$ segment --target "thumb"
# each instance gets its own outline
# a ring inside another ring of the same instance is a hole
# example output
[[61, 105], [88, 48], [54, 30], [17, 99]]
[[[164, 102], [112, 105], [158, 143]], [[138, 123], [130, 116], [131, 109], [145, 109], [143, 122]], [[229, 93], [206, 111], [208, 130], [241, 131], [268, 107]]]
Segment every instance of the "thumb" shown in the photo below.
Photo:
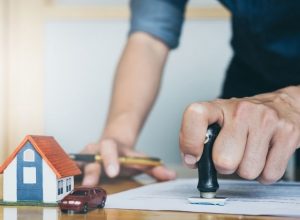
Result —
[[99, 163], [89, 163], [84, 166], [84, 176], [82, 184], [84, 186], [94, 186], [98, 184], [101, 172], [101, 167]]
[[[95, 162], [93, 163], [89, 163], [77, 162], [77, 163], [83, 171], [84, 175], [82, 183], [82, 185], [91, 187], [96, 185], [98, 184], [101, 173], [101, 168], [100, 163]], [[99, 145], [98, 143], [96, 144], [90, 144], [85, 147], [81, 152], [81, 153], [86, 154], [98, 154], [99, 152]]]
[[103, 162], [104, 169], [107, 176], [113, 178], [119, 175], [120, 169], [120, 164], [118, 158], [118, 146], [116, 141], [112, 139], [102, 139], [100, 143], [100, 154], [102, 158]]

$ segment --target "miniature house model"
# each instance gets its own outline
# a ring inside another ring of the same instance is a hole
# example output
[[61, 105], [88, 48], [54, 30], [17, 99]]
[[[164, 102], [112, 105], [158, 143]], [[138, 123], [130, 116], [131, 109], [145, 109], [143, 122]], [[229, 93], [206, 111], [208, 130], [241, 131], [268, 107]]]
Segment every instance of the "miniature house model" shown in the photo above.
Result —
[[7, 159], [0, 168], [0, 173], [4, 173], [3, 180], [3, 200], [6, 202], [33, 201], [45, 203], [56, 203], [74, 189], [74, 176], [81, 174], [81, 172], [74, 162], [68, 156], [53, 137], [45, 136], [26, 136], [23, 141]]

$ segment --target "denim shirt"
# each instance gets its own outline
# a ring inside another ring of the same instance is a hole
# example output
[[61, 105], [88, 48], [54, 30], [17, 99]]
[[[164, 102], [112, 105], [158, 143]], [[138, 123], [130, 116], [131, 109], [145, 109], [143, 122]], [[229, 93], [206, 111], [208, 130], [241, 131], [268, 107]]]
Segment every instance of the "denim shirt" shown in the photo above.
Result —
[[[222, 98], [251, 96], [260, 93], [272, 91], [291, 85], [296, 85], [300, 84], [300, 0], [219, 0], [231, 12], [232, 34], [232, 38], [231, 43], [234, 54], [226, 73], [226, 78], [223, 87]], [[171, 49], [178, 47], [182, 27], [187, 0], [131, 0], [130, 4], [131, 12], [131, 24], [130, 33], [140, 31], [148, 33], [164, 42]]]

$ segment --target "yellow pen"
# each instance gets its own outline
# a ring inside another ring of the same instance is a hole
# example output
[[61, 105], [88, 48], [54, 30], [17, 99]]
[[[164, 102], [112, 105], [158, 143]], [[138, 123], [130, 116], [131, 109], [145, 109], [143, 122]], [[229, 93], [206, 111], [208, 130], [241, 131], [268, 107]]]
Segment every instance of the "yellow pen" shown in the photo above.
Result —
[[[163, 165], [163, 162], [161, 160], [161, 159], [153, 157], [119, 157], [119, 161], [121, 164], [128, 165], [133, 165], [152, 166], [158, 166]], [[87, 154], [69, 154], [69, 156], [72, 160], [76, 161], [89, 162], [102, 162], [102, 158], [101, 155]]]

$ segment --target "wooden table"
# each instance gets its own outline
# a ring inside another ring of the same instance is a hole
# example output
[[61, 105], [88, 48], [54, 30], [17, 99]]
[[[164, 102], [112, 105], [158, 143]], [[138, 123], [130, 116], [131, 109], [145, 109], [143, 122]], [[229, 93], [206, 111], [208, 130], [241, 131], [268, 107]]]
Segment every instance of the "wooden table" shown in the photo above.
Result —
[[[173, 219], [176, 220], [206, 220], [225, 219], [229, 220], [236, 219], [293, 219], [293, 218], [253, 216], [233, 215], [210, 214], [200, 213], [177, 212], [171, 211], [145, 211], [131, 210], [105, 209], [99, 209], [93, 210], [84, 215], [85, 214], [62, 214], [58, 207], [18, 207], [0, 206], [0, 220], [19, 220], [23, 219], [34, 220], [51, 220], [84, 219], [91, 220], [95, 219], [100, 220], [120, 220], [124, 219], [133, 220], [164, 219], [169, 220]], [[114, 180], [106, 180], [100, 185], [107, 190], [108, 194], [114, 193], [133, 188], [141, 186], [141, 184], [133, 180], [129, 179], [118, 179]], [[0, 198], [2, 198], [2, 187], [0, 187]], [[2, 176], [0, 176], [0, 186], [2, 186]]]

